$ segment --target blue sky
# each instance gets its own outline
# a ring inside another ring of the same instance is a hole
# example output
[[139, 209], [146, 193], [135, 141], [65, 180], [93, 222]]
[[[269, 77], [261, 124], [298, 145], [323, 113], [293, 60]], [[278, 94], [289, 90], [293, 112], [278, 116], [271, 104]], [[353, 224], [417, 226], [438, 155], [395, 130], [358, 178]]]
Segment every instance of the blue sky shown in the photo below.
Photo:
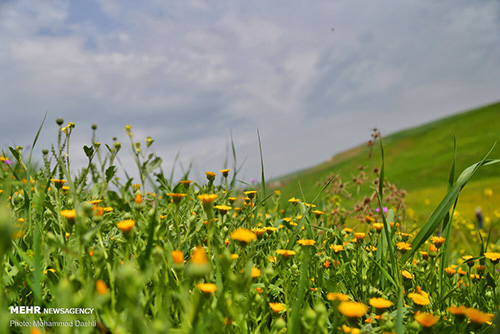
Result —
[[500, 100], [500, 3], [492, 1], [294, 1], [149, 1], [145, 2], [109, 0], [79, 1], [21, 1], [0, 1], [0, 107], [2, 118], [0, 133], [2, 146], [30, 144], [46, 111], [48, 120], [37, 146], [38, 151], [56, 141], [57, 133], [54, 119], [59, 116], [76, 123], [72, 147], [74, 167], [86, 162], [81, 147], [90, 143], [91, 123], [97, 123], [99, 141], [109, 144], [114, 135], [123, 143], [122, 160], [129, 164], [124, 125], [131, 124], [137, 140], [153, 137], [155, 150], [164, 160], [163, 168], [169, 172], [178, 151], [184, 166], [194, 161], [193, 177], [201, 177], [206, 170], [217, 171], [223, 167], [232, 130], [239, 162], [244, 162], [241, 177], [247, 180], [260, 175], [257, 128], [261, 135], [267, 176], [274, 177], [322, 162], [334, 154], [368, 140], [371, 128], [378, 127], [386, 134], [460, 111]]

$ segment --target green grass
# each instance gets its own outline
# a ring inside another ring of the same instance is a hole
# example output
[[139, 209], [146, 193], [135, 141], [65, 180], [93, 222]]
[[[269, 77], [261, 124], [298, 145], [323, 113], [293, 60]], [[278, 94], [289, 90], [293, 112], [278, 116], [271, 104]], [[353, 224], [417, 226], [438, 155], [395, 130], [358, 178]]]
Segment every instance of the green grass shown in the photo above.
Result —
[[[436, 200], [443, 197], [453, 158], [453, 137], [457, 142], [457, 151], [456, 170], [458, 174], [466, 167], [480, 160], [500, 138], [500, 102], [462, 113], [417, 127], [395, 133], [383, 138], [384, 147], [386, 154], [386, 176], [388, 181], [409, 192], [408, 203], [419, 208], [419, 217], [426, 217], [437, 204]], [[318, 183], [333, 173], [339, 174], [346, 183], [350, 181], [361, 164], [367, 173], [372, 173], [373, 167], [379, 167], [381, 163], [378, 143], [370, 160], [368, 159], [369, 151], [368, 146], [359, 146], [336, 155], [330, 160], [312, 168], [280, 178], [274, 185], [281, 191], [283, 201], [302, 193], [305, 201], [310, 201], [318, 191]], [[485, 189], [500, 181], [500, 166], [496, 166], [480, 169], [467, 187], [477, 191], [468, 194], [469, 203], [465, 207], [468, 214], [473, 213], [476, 207], [480, 205]], [[498, 144], [489, 157], [494, 158], [500, 157], [500, 146]], [[426, 196], [419, 198], [418, 194], [437, 194], [429, 197], [430, 205], [421, 205], [425, 202]]]

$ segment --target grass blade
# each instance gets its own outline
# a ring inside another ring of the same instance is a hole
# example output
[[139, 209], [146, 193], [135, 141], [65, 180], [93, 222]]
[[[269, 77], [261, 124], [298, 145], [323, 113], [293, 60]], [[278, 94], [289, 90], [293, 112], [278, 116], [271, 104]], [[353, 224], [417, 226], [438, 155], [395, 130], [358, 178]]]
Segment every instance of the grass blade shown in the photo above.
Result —
[[401, 259], [403, 263], [410, 259], [416, 251], [420, 248], [439, 226], [441, 222], [449, 212], [449, 211], [457, 200], [460, 192], [480, 167], [495, 164], [500, 162], [500, 159], [490, 160], [486, 159], [493, 149], [494, 145], [485, 157], [481, 161], [474, 164], [465, 169], [458, 178], [456, 183], [450, 189], [436, 209], [433, 211], [421, 230], [414, 239], [411, 246], [412, 247], [411, 251], [407, 252]]

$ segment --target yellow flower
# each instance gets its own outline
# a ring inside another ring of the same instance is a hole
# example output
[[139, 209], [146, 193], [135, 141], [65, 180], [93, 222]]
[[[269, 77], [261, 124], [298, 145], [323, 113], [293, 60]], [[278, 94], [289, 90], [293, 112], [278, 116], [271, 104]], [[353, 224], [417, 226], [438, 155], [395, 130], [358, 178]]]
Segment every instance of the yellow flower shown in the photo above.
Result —
[[423, 306], [430, 304], [430, 302], [429, 298], [423, 295], [416, 293], [409, 293], [408, 296], [414, 303], [418, 305]]
[[99, 278], [96, 282], [96, 290], [99, 295], [105, 295], [107, 294], [109, 289], [108, 288], [104, 280], [100, 279]]
[[446, 267], [444, 270], [449, 278], [450, 277], [451, 277], [455, 275], [457, 271], [455, 268], [450, 266], [451, 267]]
[[279, 313], [285, 310], [285, 306], [281, 303], [269, 303], [269, 305], [274, 313]]
[[350, 327], [344, 324], [343, 324], [341, 329], [343, 333], [355, 334], [359, 334], [360, 333], [360, 329], [354, 327]]
[[275, 231], [277, 231], [277, 228], [273, 227], [264, 227], [264, 228], [268, 234], [270, 234], [274, 232]]
[[500, 253], [494, 252], [486, 252], [485, 254], [484, 252], [484, 256], [490, 260], [493, 264], [497, 264], [500, 260]]
[[429, 253], [424, 251], [419, 251], [420, 255], [421, 253], [422, 259], [427, 260], [429, 257]]
[[182, 264], [184, 260], [184, 256], [182, 251], [178, 250], [173, 250], [171, 253], [172, 258], [175, 264]]
[[172, 197], [173, 202], [176, 204], [180, 203], [182, 199], [182, 198], [187, 196], [187, 194], [183, 193], [169, 193], [166, 195]]
[[182, 185], [187, 189], [192, 182], [193, 184], [193, 181], [189, 180], [183, 180], [178, 183], [184, 184]]
[[74, 220], [76, 216], [76, 211], [74, 210], [62, 210], [60, 213], [61, 215], [69, 220]]
[[411, 273], [406, 270], [403, 270], [401, 273], [404, 279], [408, 280], [412, 280], [414, 277]]
[[261, 276], [261, 270], [255, 267], [253, 267], [251, 271], [251, 277], [254, 278]]
[[354, 319], [359, 318], [363, 316], [367, 313], [368, 309], [368, 308], [365, 304], [356, 302], [348, 301], [342, 301], [338, 307], [338, 310], [345, 316], [350, 319]]
[[190, 262], [191, 260], [191, 263], [199, 265], [203, 265], [208, 263], [208, 259], [206, 254], [204, 250], [201, 246], [197, 246], [195, 250], [194, 249]]
[[256, 229], [252, 229], [252, 233], [253, 231], [257, 236], [258, 238], [262, 237], [263, 234], [267, 232], [267, 229], [265, 228], [254, 228]]
[[311, 212], [313, 213], [317, 216], [315, 217], [318, 218], [325, 213], [324, 211], [314, 210]]
[[257, 192], [258, 191], [245, 191], [244, 193], [248, 198], [253, 199], [255, 196]]
[[232, 207], [224, 205], [217, 205], [213, 208], [217, 209], [222, 216], [226, 214], [226, 213], [232, 209]]
[[68, 181], [56, 179], [50, 179], [50, 181], [52, 181], [57, 189], [61, 189], [64, 184], [65, 183]]
[[370, 298], [369, 303], [372, 306], [379, 311], [383, 311], [391, 307], [393, 304], [391, 301], [383, 298]]
[[293, 204], [297, 204], [296, 203], [300, 202], [300, 199], [297, 199], [294, 197], [291, 198], [287, 201]]
[[429, 313], [423, 312], [418, 314], [414, 317], [417, 322], [424, 327], [428, 327], [427, 328], [431, 327], [436, 324], [439, 320], [439, 317], [431, 314]]
[[361, 240], [365, 238], [366, 234], [364, 233], [359, 232], [355, 232], [354, 234], [356, 239], [359, 240]]
[[277, 254], [282, 256], [286, 259], [290, 257], [291, 256], [296, 254], [296, 252], [292, 250], [279, 249], [275, 251]]
[[445, 241], [446, 239], [443, 237], [434, 236], [432, 237], [431, 238], [431, 242], [435, 245], [437, 249], [439, 249]]
[[55, 269], [51, 268], [48, 269], [43, 271], [44, 274], [47, 274], [49, 272], [55, 273], [57, 271]]
[[207, 173], [206, 171], [206, 176], [209, 181], [213, 181], [215, 178], [216, 174], [214, 172], [208, 171]]
[[239, 242], [242, 244], [247, 244], [256, 239], [257, 239], [257, 235], [251, 231], [247, 229], [243, 228], [237, 228], [230, 233], [230, 238]]
[[237, 254], [231, 254], [231, 260], [235, 260], [239, 258], [239, 255]]
[[410, 244], [405, 242], [399, 242], [397, 243], [396, 244], [396, 245], [401, 252], [403, 252], [403, 253], [412, 249]]
[[379, 233], [380, 233], [384, 226], [384, 224], [382, 223], [373, 223], [372, 226], [372, 228], [378, 232]]
[[344, 250], [344, 247], [341, 245], [331, 245], [330, 248], [331, 249], [336, 253], [337, 253]]
[[204, 206], [209, 205], [211, 205], [215, 200], [218, 196], [217, 194], [202, 194], [197, 196], [197, 198], [201, 201]]
[[127, 220], [121, 221], [117, 223], [117, 227], [125, 234], [127, 234], [131, 232], [134, 227], [136, 223], [134, 220], [129, 220], [131, 219]]
[[208, 294], [214, 293], [217, 289], [216, 285], [212, 283], [199, 283], [198, 285], [197, 283], [197, 288], [201, 290], [203, 293]]
[[350, 298], [346, 295], [342, 293], [334, 292], [330, 293], [328, 293], [326, 297], [328, 299], [326, 300], [333, 301], [337, 300], [343, 302], [350, 300], [348, 299]]
[[219, 171], [222, 173], [223, 177], [227, 177], [229, 172], [230, 172], [230, 169], [224, 169]]
[[302, 240], [298, 240], [297, 243], [303, 246], [311, 246], [315, 244], [316, 242], [315, 240], [307, 239], [300, 239]]

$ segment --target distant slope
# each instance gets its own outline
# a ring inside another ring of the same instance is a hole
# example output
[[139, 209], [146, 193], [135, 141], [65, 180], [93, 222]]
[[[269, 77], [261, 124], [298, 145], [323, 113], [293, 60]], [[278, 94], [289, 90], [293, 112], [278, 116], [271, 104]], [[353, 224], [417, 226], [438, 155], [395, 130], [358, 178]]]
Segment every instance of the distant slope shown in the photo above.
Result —
[[[500, 102], [484, 107], [461, 113], [410, 129], [398, 132], [382, 138], [384, 146], [385, 156], [386, 175], [389, 181], [410, 192], [410, 200], [412, 192], [435, 188], [442, 188], [444, 193], [453, 157], [453, 138], [456, 137], [457, 145], [457, 174], [465, 168], [481, 159], [496, 142], [500, 141]], [[333, 173], [340, 174], [344, 180], [349, 181], [357, 171], [357, 166], [362, 165], [368, 170], [380, 166], [380, 147], [377, 143], [374, 149], [372, 158], [368, 160], [368, 146], [359, 146], [336, 155], [330, 160], [319, 165], [282, 178], [274, 185], [281, 190], [283, 201], [302, 192], [305, 200], [311, 201], [320, 189], [316, 184]], [[500, 165], [486, 167], [479, 171], [473, 181], [500, 179]], [[500, 144], [498, 143], [489, 157], [500, 158]]]

